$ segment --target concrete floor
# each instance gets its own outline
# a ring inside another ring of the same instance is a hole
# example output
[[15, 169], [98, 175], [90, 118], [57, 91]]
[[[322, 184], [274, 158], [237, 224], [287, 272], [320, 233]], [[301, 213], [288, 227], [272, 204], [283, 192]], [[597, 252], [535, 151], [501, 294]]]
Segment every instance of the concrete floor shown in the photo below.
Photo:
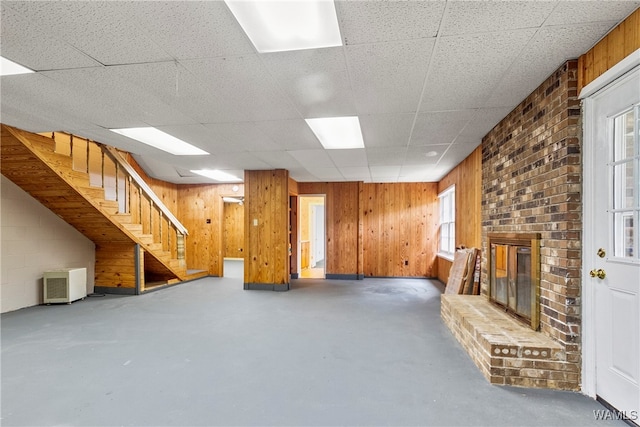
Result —
[[593, 410], [604, 409], [599, 403], [578, 393], [490, 386], [440, 320], [439, 305], [442, 284], [422, 279], [368, 279], [357, 281], [296, 280], [290, 292], [244, 291], [241, 280], [230, 278], [206, 278], [140, 296], [93, 297], [68, 305], [38, 306], [2, 315], [2, 425], [57, 426], [165, 426], [261, 425], [522, 426], [597, 426], [626, 425], [620, 421], [595, 421]]

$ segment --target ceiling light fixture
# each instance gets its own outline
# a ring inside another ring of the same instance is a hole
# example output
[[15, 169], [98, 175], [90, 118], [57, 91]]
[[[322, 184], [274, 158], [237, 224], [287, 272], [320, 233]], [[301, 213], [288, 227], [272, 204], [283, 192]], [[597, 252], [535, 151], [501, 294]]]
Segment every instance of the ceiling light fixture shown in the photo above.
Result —
[[270, 0], [224, 0], [228, 7], [259, 53], [287, 51], [338, 46], [342, 46], [342, 40], [339, 29], [335, 7], [333, 0], [278, 1]]
[[191, 170], [191, 172], [220, 182], [241, 182], [242, 179], [228, 173], [218, 170]]
[[243, 200], [239, 198], [231, 197], [223, 197], [223, 201], [227, 203], [236, 203], [240, 204], [243, 203]]
[[326, 118], [304, 119], [325, 149], [351, 149], [364, 148], [364, 144], [359, 120], [357, 116], [351, 117], [340, 117]]
[[0, 76], [5, 76], [23, 74], [34, 73], [35, 71], [25, 67], [10, 60], [6, 58], [0, 56]]
[[140, 127], [134, 128], [109, 129], [109, 130], [135, 140], [167, 152], [171, 154], [184, 156], [189, 155], [208, 155], [209, 153], [186, 142], [164, 132], [156, 128], [150, 127]]

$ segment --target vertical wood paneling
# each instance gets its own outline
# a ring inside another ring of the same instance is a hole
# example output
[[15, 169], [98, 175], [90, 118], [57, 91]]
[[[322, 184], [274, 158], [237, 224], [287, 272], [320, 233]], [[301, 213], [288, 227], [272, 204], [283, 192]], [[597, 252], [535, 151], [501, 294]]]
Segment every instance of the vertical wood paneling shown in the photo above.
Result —
[[433, 277], [435, 270], [437, 211], [437, 183], [425, 183], [369, 184], [365, 183], [362, 188], [363, 214], [363, 267], [365, 276], [398, 277]]
[[245, 269], [244, 280], [245, 284], [284, 285], [289, 285], [289, 269], [288, 246], [289, 242], [288, 185], [288, 170], [267, 170], [265, 171], [245, 171]]
[[[482, 245], [481, 234], [481, 208], [482, 186], [482, 149], [480, 145], [464, 160], [438, 183], [438, 192], [441, 192], [455, 184], [456, 192], [456, 247], [460, 246], [473, 247], [481, 249]], [[446, 284], [452, 263], [445, 259], [437, 258], [437, 277]]]
[[244, 206], [237, 203], [224, 203], [223, 212], [224, 216], [222, 228], [223, 228], [224, 252], [223, 257], [240, 258], [244, 257]]
[[[222, 260], [224, 252], [223, 230], [224, 204], [222, 197], [227, 196], [243, 197], [244, 193], [244, 184], [199, 184], [195, 185], [178, 185], [178, 218], [190, 233], [186, 239], [185, 250], [188, 269], [205, 270], [211, 275], [221, 277], [223, 264]], [[235, 186], [239, 187], [239, 191], [232, 191]]]
[[[104, 244], [96, 245], [95, 284], [96, 287], [120, 288], [135, 288], [136, 282], [135, 261], [135, 245], [130, 243], [124, 244], [117, 244]], [[140, 279], [143, 280], [143, 274]]]
[[626, 19], [610, 32], [591, 49], [579, 58], [578, 67], [578, 94], [582, 88], [594, 80], [630, 54], [640, 48], [640, 7]]
[[[361, 274], [358, 262], [361, 256], [361, 248], [359, 230], [359, 219], [360, 215], [359, 192], [360, 184], [356, 182], [320, 182], [316, 183], [298, 183], [299, 195], [325, 194], [326, 234], [326, 252], [325, 275], [354, 275]], [[308, 233], [304, 228], [308, 221], [306, 214], [307, 210], [302, 205], [299, 213], [301, 226], [300, 235], [300, 241], [309, 240]]]

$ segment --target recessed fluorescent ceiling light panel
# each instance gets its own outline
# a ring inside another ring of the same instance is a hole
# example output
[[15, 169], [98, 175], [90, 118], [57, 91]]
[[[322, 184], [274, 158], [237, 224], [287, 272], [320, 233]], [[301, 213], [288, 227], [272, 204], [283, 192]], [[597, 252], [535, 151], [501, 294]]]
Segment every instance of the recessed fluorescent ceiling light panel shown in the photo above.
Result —
[[213, 179], [220, 182], [240, 182], [243, 180], [235, 176], [219, 170], [191, 170], [191, 172], [199, 175]]
[[343, 117], [325, 118], [307, 119], [305, 120], [325, 149], [349, 149], [364, 148], [364, 144], [358, 117]]
[[0, 76], [4, 76], [21, 74], [34, 73], [34, 71], [16, 63], [3, 57], [0, 57]]
[[258, 51], [262, 53], [329, 47], [342, 45], [335, 7], [333, 0], [290, 0], [286, 1], [262, 0], [225, 0], [225, 2], [243, 29]]
[[141, 127], [137, 128], [109, 129], [114, 132], [175, 155], [207, 155], [210, 154], [190, 144], [164, 132], [152, 127]]

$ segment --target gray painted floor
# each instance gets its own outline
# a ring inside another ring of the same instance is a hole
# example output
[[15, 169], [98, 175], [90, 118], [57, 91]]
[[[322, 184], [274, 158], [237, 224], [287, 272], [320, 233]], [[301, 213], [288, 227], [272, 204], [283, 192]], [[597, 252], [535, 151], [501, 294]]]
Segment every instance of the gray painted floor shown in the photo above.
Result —
[[598, 403], [578, 393], [490, 386], [439, 319], [441, 283], [418, 279], [366, 279], [362, 281], [330, 281], [311, 279], [294, 281], [291, 292], [243, 291], [241, 279], [207, 278], [144, 295], [92, 297], [69, 305], [38, 306], [2, 315], [2, 425], [77, 426], [315, 425], [468, 426], [596, 426], [625, 425], [620, 421], [595, 421], [593, 410], [605, 409]]

